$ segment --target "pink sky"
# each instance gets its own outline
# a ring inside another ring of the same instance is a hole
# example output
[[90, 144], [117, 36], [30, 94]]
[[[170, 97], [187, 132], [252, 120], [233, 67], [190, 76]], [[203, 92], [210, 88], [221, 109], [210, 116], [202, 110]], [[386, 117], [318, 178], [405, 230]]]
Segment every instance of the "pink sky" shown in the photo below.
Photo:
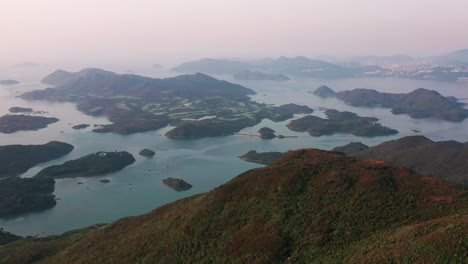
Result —
[[116, 62], [163, 62], [209, 57], [237, 57], [292, 56], [299, 55], [314, 56], [327, 54], [337, 56], [407, 53], [411, 55], [431, 55], [468, 47], [468, 25], [468, 0], [253, 0], [167, 0], [14, 0], [0, 0], [0, 61], [16, 62], [29, 61], [45, 63], [78, 63], [91, 65], [97, 61]]

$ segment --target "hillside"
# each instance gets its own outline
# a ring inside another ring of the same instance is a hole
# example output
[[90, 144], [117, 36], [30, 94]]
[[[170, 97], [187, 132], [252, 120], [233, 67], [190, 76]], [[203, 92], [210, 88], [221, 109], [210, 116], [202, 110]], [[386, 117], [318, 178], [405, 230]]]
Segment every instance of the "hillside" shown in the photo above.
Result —
[[460, 183], [468, 187], [468, 143], [461, 143], [454, 141], [447, 141], [435, 142], [423, 136], [410, 136], [396, 140], [388, 141], [360, 152], [350, 154], [351, 156], [376, 159], [394, 163], [413, 170], [421, 174], [438, 178], [448, 181]]
[[337, 153], [308, 149], [288, 153], [267, 167], [246, 172], [210, 192], [183, 199], [159, 208], [142, 216], [124, 218], [109, 225], [59, 237], [21, 240], [0, 247], [0, 263], [29, 263], [33, 260], [42, 263], [370, 263], [461, 263], [468, 257], [466, 251], [466, 238], [468, 234], [468, 197], [462, 187], [435, 179], [420, 176], [412, 171], [383, 162], [349, 157]]

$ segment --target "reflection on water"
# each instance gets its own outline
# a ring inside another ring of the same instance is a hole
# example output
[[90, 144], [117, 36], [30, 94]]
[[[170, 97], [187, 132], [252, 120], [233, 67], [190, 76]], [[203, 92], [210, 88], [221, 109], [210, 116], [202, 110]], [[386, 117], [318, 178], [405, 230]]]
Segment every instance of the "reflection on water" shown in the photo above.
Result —
[[[285, 126], [289, 121], [277, 123], [267, 120], [254, 127], [244, 129], [245, 132], [253, 132], [264, 126], [272, 127], [278, 134], [299, 136], [297, 138], [265, 140], [253, 137], [235, 135], [231, 136], [193, 140], [172, 140], [162, 136], [169, 128], [126, 136], [111, 134], [98, 134], [90, 132], [95, 124], [108, 123], [107, 118], [86, 116], [76, 110], [73, 103], [54, 103], [35, 101], [28, 102], [15, 97], [23, 92], [46, 87], [38, 82], [26, 82], [16, 86], [0, 87], [0, 114], [6, 114], [11, 106], [25, 106], [48, 112], [46, 115], [57, 117], [60, 121], [42, 130], [0, 135], [0, 145], [11, 144], [42, 144], [52, 140], [62, 141], [75, 145], [75, 150], [68, 155], [57, 160], [41, 164], [25, 173], [22, 177], [31, 177], [44, 167], [80, 157], [87, 154], [98, 151], [126, 150], [132, 153], [138, 161], [120, 172], [99, 177], [67, 179], [57, 180], [55, 194], [60, 199], [54, 208], [44, 211], [7, 219], [0, 219], [0, 226], [6, 230], [21, 235], [39, 235], [56, 234], [97, 223], [110, 222], [121, 217], [142, 214], [163, 204], [198, 193], [208, 191], [249, 169], [260, 167], [260, 165], [241, 161], [236, 157], [252, 149], [263, 151], [284, 151], [307, 147], [328, 149], [355, 141], [360, 141], [369, 145], [375, 145], [384, 141], [414, 134], [413, 129], [420, 130], [423, 135], [435, 140], [449, 140], [468, 141], [468, 120], [460, 123], [447, 122], [429, 119], [416, 120], [404, 115], [392, 115], [389, 109], [351, 107], [333, 98], [323, 99], [308, 93], [324, 83], [336, 91], [361, 87], [392, 92], [407, 92], [422, 87], [437, 90], [443, 94], [464, 98], [468, 97], [468, 87], [458, 84], [451, 84], [421, 81], [386, 79], [352, 79], [326, 82], [306, 79], [277, 82], [244, 81], [240, 83], [258, 92], [253, 97], [255, 101], [275, 104], [294, 103], [307, 105], [315, 109], [321, 107], [351, 111], [363, 116], [377, 116], [382, 124], [399, 130], [400, 134], [386, 137], [368, 138], [361, 138], [350, 135], [338, 134], [330, 136], [313, 137], [305, 133], [299, 133], [288, 130]], [[178, 193], [162, 185], [161, 180], [167, 177], [182, 178], [194, 186], [190, 191]], [[155, 158], [142, 158], [137, 153], [144, 148], [156, 150]], [[70, 126], [82, 123], [91, 124], [89, 128], [81, 130], [73, 130]], [[102, 179], [109, 179], [111, 183], [105, 184], [98, 181]], [[227, 80], [239, 83], [226, 76], [216, 76]], [[314, 115], [323, 116], [322, 112], [316, 110]]]

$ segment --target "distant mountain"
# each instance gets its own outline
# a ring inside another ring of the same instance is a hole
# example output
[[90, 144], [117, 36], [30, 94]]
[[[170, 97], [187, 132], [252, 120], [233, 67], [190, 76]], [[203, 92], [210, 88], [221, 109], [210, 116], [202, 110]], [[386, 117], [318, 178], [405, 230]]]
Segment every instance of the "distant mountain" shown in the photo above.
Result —
[[178, 66], [173, 68], [172, 71], [183, 73], [195, 73], [200, 72], [210, 74], [233, 74], [242, 71], [247, 70], [252, 68], [252, 65], [246, 62], [230, 60], [218, 59], [213, 59], [207, 58], [196, 61], [182, 63], [182, 64]]
[[86, 78], [90, 76], [102, 76], [106, 75], [108, 76], [112, 76], [115, 74], [114, 73], [107, 71], [99, 69], [91, 68], [86, 68], [88, 69], [84, 69], [79, 72], [68, 72], [60, 69], [48, 75], [40, 81], [43, 83], [55, 86], [65, 85], [68, 82], [75, 80], [82, 77]]
[[281, 57], [269, 63], [262, 65], [258, 67], [269, 72], [277, 73], [281, 73], [299, 76], [318, 78], [334, 79], [335, 78], [342, 78], [351, 77], [355, 75], [354, 70], [345, 68], [341, 66], [323, 61], [310, 59], [303, 57], [288, 58], [286, 57]]
[[466, 256], [465, 240], [468, 235], [468, 198], [464, 189], [460, 186], [432, 178], [423, 177], [410, 170], [380, 161], [351, 158], [337, 153], [309, 149], [291, 152], [264, 168], [251, 170], [209, 192], [186, 198], [164, 206], [142, 216], [124, 218], [108, 225], [81, 230], [54, 237], [19, 240], [0, 247], [0, 260], [10, 264], [35, 262], [50, 263], [299, 263], [411, 263], [415, 261], [422, 263], [463, 263]]
[[235, 74], [239, 72], [250, 70], [260, 70], [263, 72], [271, 74], [284, 74], [294, 76], [306, 77], [324, 79], [336, 79], [362, 76], [366, 76], [371, 72], [376, 75], [375, 71], [384, 70], [376, 66], [370, 67], [344, 67], [339, 65], [316, 59], [311, 59], [301, 56], [292, 58], [282, 57], [275, 59], [267, 59], [251, 61], [240, 61], [217, 59], [204, 59], [197, 61], [187, 62], [173, 68], [174, 71], [192, 73], [197, 72], [201, 72], [217, 74]]
[[460, 143], [455, 141], [448, 141], [434, 142], [427, 138], [422, 136], [410, 136], [386, 142], [359, 152], [351, 153], [351, 156], [363, 158], [369, 158], [387, 161], [413, 170], [421, 174], [449, 181], [463, 184], [468, 187], [468, 142], [464, 143]]
[[265, 73], [258, 71], [250, 71], [246, 70], [246, 71], [239, 72], [233, 75], [234, 78], [238, 80], [257, 80], [262, 81], [260, 80], [275, 81], [283, 81], [290, 80], [290, 78], [282, 74], [271, 74]]
[[344, 101], [353, 106], [378, 107], [391, 108], [393, 114], [407, 114], [413, 118], [426, 118], [430, 117], [450, 121], [462, 121], [468, 117], [468, 110], [464, 109], [462, 105], [451, 98], [444, 97], [436, 91], [419, 88], [409, 93], [403, 94], [382, 93], [371, 89], [358, 89], [336, 92], [335, 97]]

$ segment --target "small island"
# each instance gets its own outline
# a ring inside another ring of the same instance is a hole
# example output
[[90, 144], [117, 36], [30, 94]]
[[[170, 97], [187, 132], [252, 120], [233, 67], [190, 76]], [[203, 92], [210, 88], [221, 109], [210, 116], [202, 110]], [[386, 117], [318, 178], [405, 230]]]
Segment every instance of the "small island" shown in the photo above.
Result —
[[13, 80], [0, 80], [0, 85], [16, 85], [20, 83], [19, 81]]
[[106, 179], [102, 179], [100, 180], [99, 181], [99, 182], [104, 183], [110, 183], [110, 180]]
[[162, 182], [165, 185], [171, 188], [176, 191], [180, 192], [181, 191], [186, 191], [192, 188], [192, 185], [188, 183], [181, 179], [174, 178], [168, 177], [170, 178], [163, 179]]
[[9, 177], [4, 179], [0, 180], [0, 217], [11, 216], [29, 212], [38, 211], [50, 208], [56, 205], [55, 197], [53, 194], [55, 181], [51, 178], [31, 178]]
[[323, 85], [322, 85], [313, 92], [313, 94], [322, 97], [331, 97], [335, 96], [335, 92], [327, 86]]
[[46, 127], [50, 124], [55, 123], [60, 120], [56, 118], [45, 117], [39, 116], [17, 115], [5, 115], [0, 118], [0, 133], [10, 134], [19, 131], [25, 131], [38, 130]]
[[340, 152], [347, 155], [359, 152], [365, 150], [369, 148], [367, 145], [363, 144], [360, 142], [352, 142], [348, 144], [343, 146], [339, 146], [332, 149], [332, 151]]
[[106, 152], [102, 152], [93, 153], [75, 160], [71, 160], [59, 165], [50, 166], [40, 171], [35, 177], [71, 178], [80, 177], [86, 177], [102, 175], [114, 172], [119, 171], [132, 164], [136, 161], [133, 155], [126, 151]]
[[9, 112], [12, 113], [32, 113], [33, 111], [33, 109], [32, 108], [16, 107], [11, 107], [10, 109], [9, 107]]
[[149, 149], [144, 149], [140, 151], [139, 154], [144, 157], [153, 157], [156, 153], [153, 151]]
[[245, 71], [239, 72], [233, 75], [234, 78], [238, 80], [259, 80], [264, 81], [262, 80], [275, 81], [286, 81], [291, 79], [283, 74], [270, 74], [258, 71], [253, 71], [247, 70]]
[[270, 164], [286, 153], [278, 152], [266, 152], [260, 153], [254, 150], [251, 150], [246, 153], [238, 157], [242, 160], [249, 162], [257, 163], [266, 165]]
[[66, 143], [56, 141], [52, 141], [42, 145], [10, 145], [0, 146], [0, 178], [6, 177], [17, 176], [27, 171], [38, 164], [56, 159], [66, 155], [74, 149], [74, 146]]
[[78, 125], [72, 126], [73, 129], [79, 130], [84, 129], [90, 126], [89, 124], [80, 124]]
[[267, 127], [262, 127], [262, 128], [258, 130], [258, 134], [259, 133], [261, 138], [264, 139], [272, 139], [276, 137], [275, 132], [276, 131], [272, 129]]
[[376, 121], [379, 119], [372, 117], [361, 117], [353, 113], [345, 111], [341, 112], [333, 109], [329, 109], [325, 111], [325, 113], [329, 119], [325, 119], [315, 116], [307, 116], [291, 121], [287, 126], [290, 130], [298, 132], [307, 132], [313, 136], [331, 135], [337, 133], [348, 133], [356, 136], [371, 137], [390, 135], [397, 134], [397, 130], [383, 126]]

